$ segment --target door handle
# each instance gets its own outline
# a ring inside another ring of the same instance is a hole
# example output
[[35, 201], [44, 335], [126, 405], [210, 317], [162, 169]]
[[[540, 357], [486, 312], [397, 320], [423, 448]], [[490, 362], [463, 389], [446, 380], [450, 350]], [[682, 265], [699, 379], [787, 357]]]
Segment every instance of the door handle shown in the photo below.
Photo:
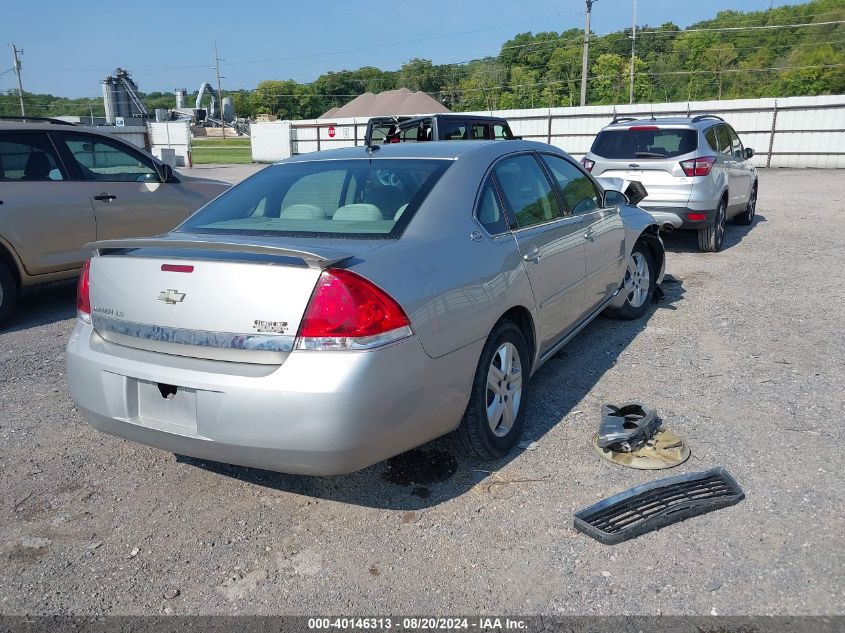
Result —
[[101, 193], [93, 197], [94, 200], [103, 201], [109, 202], [116, 199], [116, 196], [111, 194], [105, 193]]
[[541, 257], [541, 251], [535, 247], [533, 248], [527, 253], [523, 255], [523, 260], [527, 262], [538, 263]]
[[588, 228], [586, 232], [584, 233], [583, 237], [588, 240], [590, 241], [594, 241], [594, 233], [592, 229], [593, 228]]

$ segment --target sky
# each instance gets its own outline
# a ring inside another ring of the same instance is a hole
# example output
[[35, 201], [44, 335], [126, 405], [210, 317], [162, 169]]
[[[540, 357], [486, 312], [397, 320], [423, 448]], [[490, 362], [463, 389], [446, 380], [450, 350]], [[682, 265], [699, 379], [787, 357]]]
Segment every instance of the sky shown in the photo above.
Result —
[[[0, 41], [22, 48], [22, 74], [24, 91], [72, 97], [100, 96], [102, 79], [117, 67], [127, 68], [142, 91], [196, 90], [204, 80], [215, 84], [214, 44], [217, 40], [225, 89], [252, 89], [263, 79], [291, 79], [309, 83], [325, 72], [371, 66], [393, 71], [413, 57], [431, 59], [435, 64], [459, 62], [497, 54], [502, 43], [518, 33], [584, 28], [584, 0], [433, 0], [370, 0], [303, 2], [260, 2], [221, 0], [159, 1], [109, 3], [86, 0], [31, 0], [27, 2], [8, 0], [0, 11]], [[638, 24], [656, 26], [670, 20], [682, 27], [713, 16], [720, 10], [766, 10], [772, 0], [709, 0], [705, 2], [670, 0], [638, 0]], [[633, 0], [594, 0], [591, 30], [603, 34], [631, 26]], [[17, 87], [12, 65], [12, 50], [7, 46], [0, 53], [0, 93]], [[799, 1], [773, 0], [775, 7]]]

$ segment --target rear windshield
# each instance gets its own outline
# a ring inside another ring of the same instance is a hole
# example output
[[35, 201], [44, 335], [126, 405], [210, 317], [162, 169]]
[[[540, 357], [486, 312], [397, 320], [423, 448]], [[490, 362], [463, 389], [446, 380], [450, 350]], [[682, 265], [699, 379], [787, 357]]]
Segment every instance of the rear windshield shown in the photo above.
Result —
[[617, 130], [605, 130], [599, 133], [594, 142], [591, 151], [595, 155], [605, 158], [614, 159], [650, 159], [671, 158], [690, 153], [697, 149], [697, 131], [693, 129], [658, 129], [648, 130], [621, 129]]
[[278, 235], [394, 238], [399, 236], [434, 185], [451, 163], [447, 160], [397, 159], [358, 159], [354, 160], [331, 160], [281, 164], [268, 167], [225, 193], [201, 209], [179, 227], [179, 231], [197, 233], [256, 235]]

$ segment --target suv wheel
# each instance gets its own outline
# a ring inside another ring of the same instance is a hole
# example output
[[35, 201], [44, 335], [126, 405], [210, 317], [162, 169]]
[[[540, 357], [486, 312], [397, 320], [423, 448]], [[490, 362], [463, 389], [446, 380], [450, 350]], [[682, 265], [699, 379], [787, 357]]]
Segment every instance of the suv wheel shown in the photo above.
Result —
[[724, 240], [726, 225], [726, 202], [722, 198], [716, 212], [713, 224], [705, 228], [698, 230], [698, 237], [699, 249], [703, 252], [719, 252], [722, 248]]
[[0, 261], [0, 327], [6, 321], [13, 311], [17, 302], [18, 290], [14, 276], [6, 264]]
[[506, 454], [520, 439], [524, 428], [531, 361], [523, 334], [513, 322], [505, 320], [498, 323], [489, 336], [481, 355], [474, 379], [469, 403], [460, 425], [455, 434], [460, 449], [466, 453], [487, 459], [497, 459]]
[[753, 223], [756, 211], [758, 187], [757, 182], [753, 186], [748, 203], [744, 212], [736, 217], [735, 220], [736, 224], [748, 226]]

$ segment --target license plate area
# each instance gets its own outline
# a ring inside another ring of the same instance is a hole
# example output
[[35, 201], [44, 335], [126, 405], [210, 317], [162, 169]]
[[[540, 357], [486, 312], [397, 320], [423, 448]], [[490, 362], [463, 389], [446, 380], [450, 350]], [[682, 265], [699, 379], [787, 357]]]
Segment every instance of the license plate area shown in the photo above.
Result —
[[185, 429], [196, 430], [197, 426], [197, 390], [169, 384], [138, 380], [137, 384], [138, 394], [138, 414], [141, 424], [148, 422], [168, 424]]

